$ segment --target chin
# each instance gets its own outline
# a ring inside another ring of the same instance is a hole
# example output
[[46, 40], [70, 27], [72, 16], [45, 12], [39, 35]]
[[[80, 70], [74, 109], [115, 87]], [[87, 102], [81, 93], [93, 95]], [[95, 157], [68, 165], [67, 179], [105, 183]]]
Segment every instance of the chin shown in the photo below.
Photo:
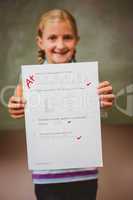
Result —
[[69, 63], [69, 61], [67, 60], [63, 60], [63, 61], [58, 62], [60, 63]]
[[53, 63], [58, 64], [65, 63], [69, 63], [71, 60], [71, 55], [67, 55], [63, 57], [61, 56], [57, 56], [53, 57], [52, 61], [53, 59]]
[[52, 60], [55, 61], [53, 62], [59, 64], [64, 63], [68, 63], [72, 60], [69, 58], [66, 58], [62, 59], [56, 59]]

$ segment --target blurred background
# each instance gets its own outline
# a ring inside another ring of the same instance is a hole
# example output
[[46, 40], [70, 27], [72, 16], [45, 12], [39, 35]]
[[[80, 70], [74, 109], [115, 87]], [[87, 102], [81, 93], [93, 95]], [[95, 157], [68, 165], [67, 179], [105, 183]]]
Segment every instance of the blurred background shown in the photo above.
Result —
[[20, 120], [11, 119], [8, 113], [7, 107], [8, 99], [13, 93], [15, 87], [18, 81], [18, 75], [22, 64], [37, 64], [37, 49], [35, 41], [36, 33], [36, 26], [40, 15], [44, 12], [54, 8], [61, 8], [69, 10], [75, 16], [78, 26], [80, 37], [81, 39], [77, 49], [77, 61], [99, 61], [99, 74], [100, 80], [107, 80], [111, 82], [116, 96], [116, 100], [112, 109], [101, 113], [102, 123], [103, 155], [104, 163], [104, 167], [100, 169], [99, 178], [99, 187], [97, 200], [133, 200], [133, 194], [132, 188], [133, 182], [133, 175], [132, 171], [133, 167], [133, 81], [133, 53], [132, 49], [133, 45], [133, 2], [129, 0], [58, 0], [54, 1], [50, 0], [18, 0], [5, 0], [0, 2], [0, 42], [1, 46], [0, 61], [0, 149], [0, 200], [22, 200], [20, 199], [30, 200], [35, 199], [30, 173], [27, 168], [25, 132], [24, 119]]

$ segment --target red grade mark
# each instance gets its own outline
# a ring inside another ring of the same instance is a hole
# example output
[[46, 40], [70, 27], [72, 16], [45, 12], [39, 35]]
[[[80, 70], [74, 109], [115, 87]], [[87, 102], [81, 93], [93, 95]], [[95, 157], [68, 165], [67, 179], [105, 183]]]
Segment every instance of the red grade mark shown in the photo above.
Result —
[[35, 79], [34, 80], [34, 75], [32, 75], [27, 78], [26, 79], [26, 83], [28, 88], [30, 89], [31, 85], [34, 83]]
[[83, 137], [81, 136], [79, 136], [78, 135], [77, 140], [79, 140]]
[[86, 86], [88, 86], [92, 83], [90, 82], [88, 82], [87, 81]]

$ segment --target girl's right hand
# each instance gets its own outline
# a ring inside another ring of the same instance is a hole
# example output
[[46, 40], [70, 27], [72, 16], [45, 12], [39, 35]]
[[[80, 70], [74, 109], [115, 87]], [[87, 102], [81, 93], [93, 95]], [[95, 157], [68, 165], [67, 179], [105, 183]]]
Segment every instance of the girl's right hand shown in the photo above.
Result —
[[24, 99], [22, 98], [24, 97], [13, 96], [9, 99], [8, 108], [11, 118], [12, 117], [16, 119], [24, 117], [24, 108], [26, 103]]

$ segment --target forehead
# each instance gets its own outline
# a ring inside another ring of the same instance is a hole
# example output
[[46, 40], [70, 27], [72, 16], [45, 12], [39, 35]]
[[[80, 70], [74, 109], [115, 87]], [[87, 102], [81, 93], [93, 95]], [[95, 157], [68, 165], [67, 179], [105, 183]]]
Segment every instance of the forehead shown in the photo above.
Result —
[[74, 34], [74, 30], [71, 24], [68, 20], [61, 20], [55, 19], [57, 20], [48, 20], [45, 24], [44, 31], [43, 29], [43, 34]]

